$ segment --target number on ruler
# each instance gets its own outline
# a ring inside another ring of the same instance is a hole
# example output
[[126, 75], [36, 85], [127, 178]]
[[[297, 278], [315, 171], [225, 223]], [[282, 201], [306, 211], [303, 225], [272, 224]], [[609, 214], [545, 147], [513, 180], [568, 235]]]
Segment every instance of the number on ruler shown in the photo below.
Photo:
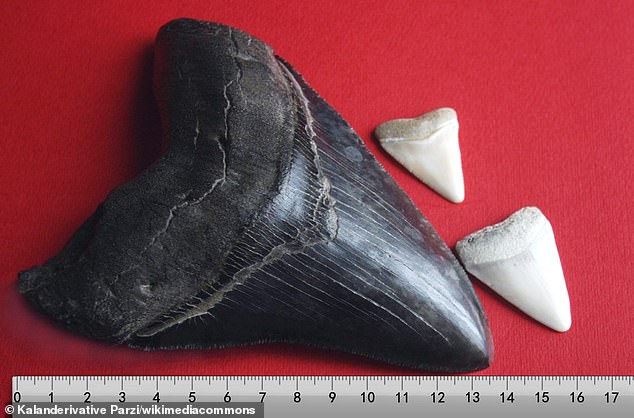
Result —
[[225, 403], [227, 403], [231, 402], [231, 398], [232, 399], [230, 395], [230, 392], [226, 392], [226, 393], [223, 399]]
[[397, 399], [397, 403], [402, 403], [400, 402], [407, 403], [408, 403], [408, 392], [402, 392], [404, 393], [398, 392], [395, 395]]
[[21, 393], [17, 391], [16, 391], [13, 396], [13, 400], [15, 403], [19, 403], [21, 400]]
[[297, 392], [294, 392], [293, 402], [296, 403], [300, 403], [301, 401], [301, 393], [299, 391], [295, 391]]
[[510, 391], [512, 392], [502, 392], [500, 393], [501, 403], [514, 403], [514, 392]]
[[368, 392], [362, 392], [361, 394], [362, 402], [365, 403], [373, 403], [375, 400], [375, 396], [374, 392], [370, 391]]
[[445, 393], [442, 391], [438, 391], [440, 392], [432, 392], [431, 394], [432, 402], [435, 403], [445, 403]]
[[538, 403], [548, 403], [550, 399], [549, 394], [549, 392], [547, 391], [539, 392], [539, 391], [535, 393], [536, 401]]
[[333, 403], [335, 400], [337, 395], [336, 394], [334, 391], [331, 391], [328, 396], [329, 396], [330, 402], [331, 403]]
[[158, 403], [159, 401], [160, 403], [160, 395], [158, 391], [157, 391], [152, 399], [153, 400]]
[[480, 395], [478, 391], [474, 391], [472, 392], [468, 392], [465, 394], [468, 403], [478, 403], [480, 400]]
[[88, 391], [84, 392], [84, 394], [85, 397], [83, 402], [86, 403], [91, 403], [90, 399], [91, 395], [92, 394]]
[[574, 391], [570, 393], [571, 401], [573, 403], [583, 403], [585, 400], [585, 398], [582, 391], [580, 392], [574, 392]]
[[192, 403], [196, 401], [196, 392], [194, 391], [190, 391], [189, 393], [188, 402]]
[[614, 391], [610, 392], [605, 392], [604, 397], [605, 395], [606, 401], [606, 403], [616, 403], [619, 395], [619, 392], [617, 391]]
[[54, 398], [53, 397], [53, 392], [51, 391], [48, 395], [50, 399], [51, 404], [52, 403]]
[[258, 392], [260, 396], [261, 395], [260, 403], [263, 403], [266, 395], [268, 393], [264, 391], [259, 391], [261, 392]]
[[121, 403], [125, 402], [126, 400], [126, 393], [124, 391], [120, 391], [122, 392], [119, 392], [119, 397], [118, 401]]

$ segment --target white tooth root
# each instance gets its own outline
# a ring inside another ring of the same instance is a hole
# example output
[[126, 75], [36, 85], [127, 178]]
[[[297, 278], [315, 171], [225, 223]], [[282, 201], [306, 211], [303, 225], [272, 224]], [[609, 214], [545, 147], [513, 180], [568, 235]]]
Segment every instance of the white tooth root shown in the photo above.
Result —
[[551, 224], [539, 209], [534, 207], [524, 207], [502, 222], [485, 228], [470, 235], [457, 243], [456, 248], [458, 255], [466, 269], [489, 287], [518, 308], [541, 323], [561, 333], [569, 330], [571, 323], [570, 301]]
[[441, 108], [411, 119], [397, 119], [386, 122], [378, 126], [375, 130], [375, 134], [384, 150], [424, 183], [451, 202], [459, 203], [464, 200], [464, 184], [458, 136], [459, 126], [455, 110], [448, 108]]

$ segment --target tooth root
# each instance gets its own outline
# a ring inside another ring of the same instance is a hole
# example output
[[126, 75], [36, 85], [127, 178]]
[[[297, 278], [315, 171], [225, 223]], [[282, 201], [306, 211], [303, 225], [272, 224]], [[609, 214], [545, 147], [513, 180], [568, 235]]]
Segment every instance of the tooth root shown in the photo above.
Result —
[[526, 207], [518, 211], [501, 223], [487, 227], [468, 236], [457, 243], [456, 250], [466, 270], [518, 308], [541, 323], [559, 332], [566, 332], [571, 326], [570, 302], [551, 224], [539, 209], [532, 207]]
[[441, 108], [412, 119], [397, 119], [383, 123], [376, 128], [375, 133], [382, 147], [393, 157], [419, 179], [435, 191], [452, 202], [459, 203], [464, 200], [464, 185], [458, 136], [459, 126], [456, 113], [452, 108]]

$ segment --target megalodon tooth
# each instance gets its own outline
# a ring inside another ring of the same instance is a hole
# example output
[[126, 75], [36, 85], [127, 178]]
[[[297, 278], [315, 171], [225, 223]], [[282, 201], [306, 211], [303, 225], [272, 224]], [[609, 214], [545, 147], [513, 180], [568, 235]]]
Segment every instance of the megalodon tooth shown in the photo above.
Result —
[[488, 323], [471, 285], [457, 261], [422, 214], [374, 158], [350, 126], [268, 45], [234, 28], [209, 22], [178, 18], [162, 27], [157, 36], [155, 52], [155, 89], [168, 146], [165, 154], [135, 179], [112, 191], [56, 257], [19, 275], [19, 290], [33, 305], [69, 329], [92, 338], [147, 349], [208, 348], [270, 342], [293, 342], [354, 353], [405, 367], [447, 371], [468, 371], [488, 367], [493, 355]]

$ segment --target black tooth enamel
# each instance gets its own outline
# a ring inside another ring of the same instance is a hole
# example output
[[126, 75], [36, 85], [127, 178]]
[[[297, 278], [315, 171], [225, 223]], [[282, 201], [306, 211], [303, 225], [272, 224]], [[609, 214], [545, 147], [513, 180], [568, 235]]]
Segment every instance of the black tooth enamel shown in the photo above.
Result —
[[296, 342], [355, 353], [395, 364], [432, 370], [467, 371], [488, 367], [493, 353], [487, 321], [466, 275], [438, 235], [405, 194], [368, 151], [349, 125], [286, 63], [274, 55], [270, 46], [236, 29], [209, 22], [181, 19], [166, 24], [159, 32], [156, 44], [155, 89], [169, 146], [168, 152], [137, 178], [113, 191], [59, 254], [40, 267], [19, 273], [20, 290], [33, 305], [70, 329], [90, 337], [146, 349], [217, 347], [272, 341]]

